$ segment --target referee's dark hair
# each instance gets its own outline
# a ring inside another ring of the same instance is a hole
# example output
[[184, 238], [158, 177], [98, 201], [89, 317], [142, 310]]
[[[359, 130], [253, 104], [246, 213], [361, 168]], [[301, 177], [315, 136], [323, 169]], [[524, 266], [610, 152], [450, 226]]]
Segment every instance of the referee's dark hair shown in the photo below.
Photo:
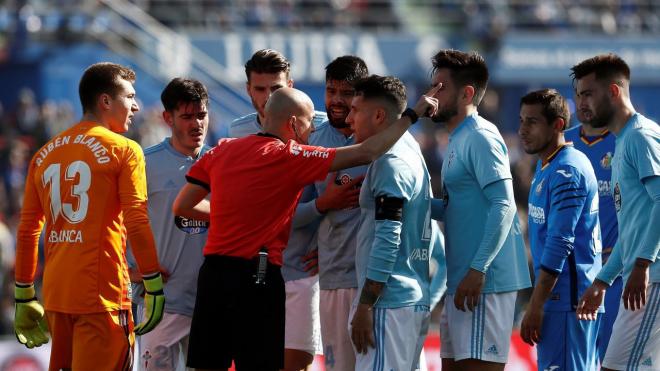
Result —
[[574, 83], [579, 80], [588, 75], [595, 72], [595, 78], [608, 84], [613, 83], [623, 87], [630, 81], [631, 72], [627, 63], [616, 54], [611, 53], [609, 54], [601, 54], [585, 60], [579, 63], [571, 68], [571, 76]]
[[326, 82], [330, 80], [341, 81], [345, 81], [351, 84], [355, 83], [358, 80], [367, 77], [369, 73], [366, 63], [359, 57], [351, 55], [345, 55], [335, 59], [326, 66]]
[[404, 84], [398, 78], [391, 76], [371, 75], [357, 81], [354, 85], [356, 96], [362, 96], [365, 100], [380, 99], [386, 103], [386, 107], [391, 118], [398, 118], [405, 109], [407, 104], [406, 89]]
[[161, 94], [161, 101], [165, 110], [171, 112], [175, 110], [181, 103], [195, 103], [199, 102], [208, 106], [208, 93], [206, 88], [199, 80], [176, 77], [170, 81]]
[[432, 59], [433, 69], [432, 71], [434, 75], [439, 69], [447, 68], [451, 73], [451, 78], [454, 84], [459, 87], [464, 86], [472, 86], [475, 91], [472, 102], [476, 107], [481, 102], [486, 90], [489, 78], [489, 70], [483, 57], [475, 52], [468, 53], [451, 49], [445, 49], [439, 51]]
[[552, 125], [558, 117], [559, 118], [563, 119], [564, 123], [562, 130], [565, 130], [570, 120], [570, 111], [566, 100], [556, 89], [540, 89], [542, 90], [533, 91], [522, 97], [520, 101], [520, 106], [525, 105], [533, 105], [537, 104], [542, 106], [542, 113], [548, 124]]
[[245, 72], [249, 83], [252, 72], [259, 73], [276, 73], [285, 72], [287, 80], [290, 78], [290, 62], [278, 51], [271, 49], [262, 49], [255, 52], [245, 65]]

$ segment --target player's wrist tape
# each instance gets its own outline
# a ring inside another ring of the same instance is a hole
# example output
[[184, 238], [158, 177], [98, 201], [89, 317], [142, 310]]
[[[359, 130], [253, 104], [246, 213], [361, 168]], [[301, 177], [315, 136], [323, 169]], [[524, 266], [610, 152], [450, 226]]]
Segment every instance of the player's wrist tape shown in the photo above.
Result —
[[25, 303], [37, 300], [36, 293], [35, 289], [33, 284], [22, 284], [16, 283], [15, 288], [15, 303]]
[[159, 271], [151, 275], [143, 276], [143, 283], [145, 287], [146, 292], [152, 295], [163, 295], [163, 286], [162, 277]]

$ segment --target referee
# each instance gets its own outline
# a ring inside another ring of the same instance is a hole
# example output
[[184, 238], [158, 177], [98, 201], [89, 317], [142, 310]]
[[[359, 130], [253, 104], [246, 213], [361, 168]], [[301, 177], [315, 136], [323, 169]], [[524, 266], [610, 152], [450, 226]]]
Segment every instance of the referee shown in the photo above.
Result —
[[[192, 166], [186, 177], [188, 182], [181, 190], [173, 206], [174, 215], [210, 221], [207, 243], [204, 249], [205, 260], [199, 272], [197, 295], [191, 328], [188, 358], [188, 367], [200, 369], [228, 369], [233, 361], [237, 370], [280, 370], [284, 364], [284, 309], [285, 297], [284, 284], [280, 271], [283, 250], [287, 243], [294, 211], [304, 186], [325, 179], [328, 172], [369, 163], [389, 149], [418, 117], [437, 111], [437, 100], [431, 95], [421, 97], [415, 107], [385, 130], [359, 144], [333, 149], [306, 145], [313, 129], [314, 108], [312, 101], [304, 92], [291, 88], [280, 88], [270, 98], [266, 106], [266, 116], [262, 133], [240, 138], [224, 138]], [[211, 203], [200, 203], [210, 193]]]

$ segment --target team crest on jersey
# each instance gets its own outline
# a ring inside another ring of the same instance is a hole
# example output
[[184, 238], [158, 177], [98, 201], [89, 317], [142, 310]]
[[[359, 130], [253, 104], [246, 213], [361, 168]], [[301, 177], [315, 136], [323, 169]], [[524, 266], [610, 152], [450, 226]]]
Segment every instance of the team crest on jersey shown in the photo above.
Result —
[[442, 197], [441, 197], [445, 206], [447, 206], [449, 201], [449, 195], [443, 182], [441, 185], [441, 193]]
[[542, 190], [545, 178], [543, 178], [537, 185], [535, 189], [535, 191], [536, 195], [540, 195]]
[[335, 183], [338, 185], [344, 185], [350, 183], [352, 180], [351, 176], [348, 174], [346, 172], [335, 179]]
[[620, 188], [618, 183], [616, 183], [614, 188], [613, 195], [614, 202], [616, 211], [619, 212], [620, 212], [621, 208], [621, 204], [622, 202], [621, 197]]
[[611, 167], [612, 158], [613, 156], [611, 152], [608, 152], [601, 158], [600, 163], [601, 167], [604, 169], [610, 169]]
[[447, 166], [447, 167], [451, 166], [452, 161], [454, 160], [456, 155], [455, 154], [454, 150], [452, 150], [449, 154], [447, 161], [448, 161]]
[[209, 222], [205, 221], [197, 220], [190, 219], [179, 216], [175, 216], [175, 225], [182, 231], [188, 234], [197, 234], [204, 233], [208, 230]]

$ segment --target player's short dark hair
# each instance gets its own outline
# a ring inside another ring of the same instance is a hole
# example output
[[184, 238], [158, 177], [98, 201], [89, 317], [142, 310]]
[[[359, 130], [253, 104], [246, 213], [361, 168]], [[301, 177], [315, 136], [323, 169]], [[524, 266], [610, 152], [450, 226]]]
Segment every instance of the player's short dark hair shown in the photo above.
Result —
[[245, 72], [249, 83], [250, 79], [251, 72], [260, 73], [276, 73], [285, 72], [288, 80], [290, 73], [290, 62], [278, 51], [271, 49], [262, 49], [255, 52], [245, 65]]
[[570, 111], [566, 100], [556, 89], [540, 89], [542, 90], [533, 91], [522, 97], [520, 101], [520, 106], [524, 105], [533, 105], [538, 104], [542, 106], [542, 114], [550, 125], [558, 118], [562, 118], [564, 122], [563, 130], [568, 126], [570, 118]]
[[195, 103], [199, 102], [202, 104], [208, 105], [208, 92], [205, 86], [198, 80], [177, 77], [171, 80], [162, 92], [161, 95], [161, 101], [165, 110], [171, 112], [175, 110], [181, 103]]
[[615, 83], [620, 86], [623, 86], [623, 79], [630, 82], [630, 69], [626, 62], [616, 54], [611, 53], [607, 54], [601, 54], [585, 60], [579, 63], [571, 68], [571, 76], [574, 82], [594, 72], [596, 80], [604, 81], [608, 83]]
[[397, 115], [402, 113], [406, 107], [407, 103], [406, 90], [405, 85], [398, 78], [391, 76], [371, 75], [355, 82], [354, 87], [356, 92], [356, 96], [361, 96], [365, 99], [383, 99]]
[[96, 101], [101, 94], [107, 94], [115, 98], [121, 89], [120, 80], [121, 79], [134, 83], [136, 78], [135, 72], [128, 67], [113, 63], [107, 62], [102, 62], [91, 65], [87, 68], [83, 74], [79, 83], [79, 95], [83, 111], [83, 113], [94, 112], [96, 108]]
[[481, 101], [485, 93], [489, 78], [489, 73], [488, 68], [483, 57], [475, 52], [468, 53], [451, 49], [445, 49], [440, 51], [432, 58], [433, 70], [434, 75], [439, 69], [446, 68], [450, 70], [453, 83], [458, 86], [465, 86], [469, 85], [474, 87], [475, 92], [472, 103], [477, 106]]
[[345, 55], [335, 59], [326, 66], [326, 81], [332, 80], [341, 81], [345, 81], [351, 84], [360, 79], [367, 77], [369, 74], [367, 65], [361, 58], [351, 55]]

